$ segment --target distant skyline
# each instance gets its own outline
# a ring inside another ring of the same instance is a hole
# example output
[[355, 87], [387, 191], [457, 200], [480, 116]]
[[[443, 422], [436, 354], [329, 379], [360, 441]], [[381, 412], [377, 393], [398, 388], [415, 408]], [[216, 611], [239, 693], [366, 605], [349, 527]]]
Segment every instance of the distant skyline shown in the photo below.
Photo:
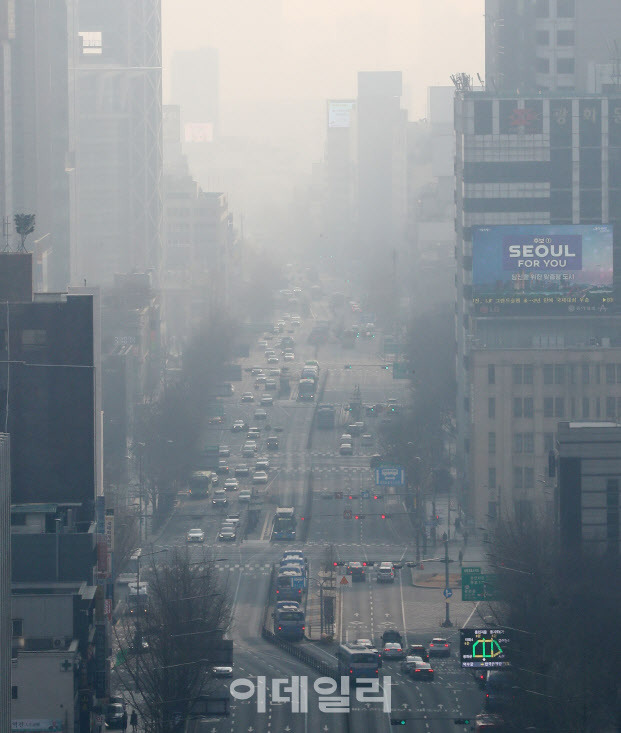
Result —
[[315, 0], [311, 3], [300, 0], [163, 0], [164, 102], [170, 100], [170, 63], [174, 51], [210, 46], [217, 48], [220, 54], [220, 90], [224, 112], [244, 101], [302, 100], [351, 97], [355, 95], [357, 70], [402, 70], [404, 75], [403, 105], [409, 109], [411, 120], [426, 116], [427, 86], [450, 84], [450, 74], [463, 71], [484, 76], [484, 0], [401, 0], [388, 4], [382, 0]]

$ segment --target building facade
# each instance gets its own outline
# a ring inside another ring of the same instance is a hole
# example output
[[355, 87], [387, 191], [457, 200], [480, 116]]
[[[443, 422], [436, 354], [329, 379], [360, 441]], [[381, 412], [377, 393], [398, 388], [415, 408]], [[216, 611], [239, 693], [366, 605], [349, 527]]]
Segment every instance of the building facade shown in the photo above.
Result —
[[11, 593], [11, 489], [10, 466], [10, 436], [5, 433], [0, 433], [0, 729], [10, 731], [11, 719], [11, 638], [12, 634]]
[[[477, 422], [488, 408], [487, 399], [495, 396], [497, 415], [512, 415], [513, 392], [487, 393], [475, 370], [485, 373], [486, 365], [501, 363], [509, 376], [515, 367], [530, 365], [543, 373], [546, 365], [556, 365], [567, 374], [581, 369], [585, 359], [603, 372], [618, 360], [614, 349], [621, 344], [621, 323], [612, 304], [595, 313], [594, 309], [574, 305], [555, 315], [543, 308], [538, 313], [516, 310], [510, 314], [485, 311], [473, 303], [473, 230], [492, 226], [601, 225], [612, 234], [614, 273], [614, 300], [619, 304], [619, 256], [621, 252], [621, 227], [615, 226], [621, 215], [621, 96], [594, 96], [539, 98], [495, 95], [483, 92], [463, 92], [456, 95], [456, 252], [457, 420], [458, 428], [457, 455], [465, 502], [481, 522], [493, 508], [487, 505], [497, 501], [497, 487], [502, 485], [501, 511], [526, 500], [535, 502], [526, 512], [545, 509], [544, 485], [536, 483], [541, 464], [533, 464], [534, 486], [529, 487], [530, 496], [526, 499], [519, 481], [517, 468], [532, 468], [520, 459], [514, 475], [509, 421], [503, 429], [503, 448], [498, 448], [497, 457], [485, 463], [488, 435], [495, 430]], [[582, 414], [582, 398], [590, 398], [589, 415], [598, 399], [601, 418], [605, 418], [608, 401], [617, 398], [617, 386], [602, 376], [601, 387], [592, 392], [574, 394], [576, 416]], [[534, 433], [535, 448], [542, 461], [545, 434], [555, 433], [548, 418], [544, 419], [545, 403], [539, 402], [533, 409], [540, 412], [539, 427], [525, 426], [517, 433]], [[572, 393], [564, 394], [545, 389], [539, 396], [543, 400], [565, 399], [562, 412], [570, 415]], [[496, 489], [490, 489], [490, 471], [496, 469]], [[530, 469], [527, 483], [532, 484]]]

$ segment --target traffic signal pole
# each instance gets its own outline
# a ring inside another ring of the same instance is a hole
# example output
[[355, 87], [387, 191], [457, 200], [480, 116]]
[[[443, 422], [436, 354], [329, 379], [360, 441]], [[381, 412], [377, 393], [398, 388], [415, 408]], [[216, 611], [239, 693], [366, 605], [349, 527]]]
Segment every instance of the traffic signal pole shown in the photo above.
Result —
[[[447, 535], [444, 541], [445, 553], [444, 563], [445, 561], [445, 588], [448, 589], [449, 587], [449, 548], [448, 537]], [[445, 601], [445, 619], [441, 626], [448, 628], [453, 626], [453, 625], [450, 619], [450, 610], [448, 598]]]

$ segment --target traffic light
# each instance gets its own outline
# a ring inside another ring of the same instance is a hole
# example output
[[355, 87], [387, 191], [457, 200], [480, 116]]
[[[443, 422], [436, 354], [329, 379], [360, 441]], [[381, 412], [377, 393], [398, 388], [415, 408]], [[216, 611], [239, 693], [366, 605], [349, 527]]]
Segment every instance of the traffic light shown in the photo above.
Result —
[[472, 721], [468, 718], [458, 718], [453, 721], [457, 725], [469, 725]]
[[344, 369], [351, 369], [352, 367], [352, 365], [350, 364], [345, 364], [344, 367]]
[[387, 515], [385, 514], [381, 514], [381, 519], [386, 519], [387, 517]]
[[391, 367], [388, 365], [383, 365], [379, 368], [386, 370], [387, 370]]
[[399, 725], [403, 726], [407, 724], [407, 720], [404, 718], [391, 718], [390, 721], [391, 726], [395, 726]]

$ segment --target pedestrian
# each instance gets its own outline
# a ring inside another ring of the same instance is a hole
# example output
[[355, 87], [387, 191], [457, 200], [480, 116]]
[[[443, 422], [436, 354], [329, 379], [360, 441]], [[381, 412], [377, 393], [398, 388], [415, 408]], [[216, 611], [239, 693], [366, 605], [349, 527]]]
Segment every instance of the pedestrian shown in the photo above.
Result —
[[462, 566], [463, 562], [463, 550], [460, 549], [458, 555], [460, 568]]
[[442, 541], [445, 542], [447, 541], [448, 537], [446, 532], [444, 532], [442, 536]]
[[122, 716], [121, 727], [124, 732], [127, 730], [128, 722], [128, 718], [126, 710], [124, 710]]
[[130, 725], [131, 723], [133, 733], [136, 733], [138, 724], [138, 716], [136, 710], [133, 710], [130, 717]]

